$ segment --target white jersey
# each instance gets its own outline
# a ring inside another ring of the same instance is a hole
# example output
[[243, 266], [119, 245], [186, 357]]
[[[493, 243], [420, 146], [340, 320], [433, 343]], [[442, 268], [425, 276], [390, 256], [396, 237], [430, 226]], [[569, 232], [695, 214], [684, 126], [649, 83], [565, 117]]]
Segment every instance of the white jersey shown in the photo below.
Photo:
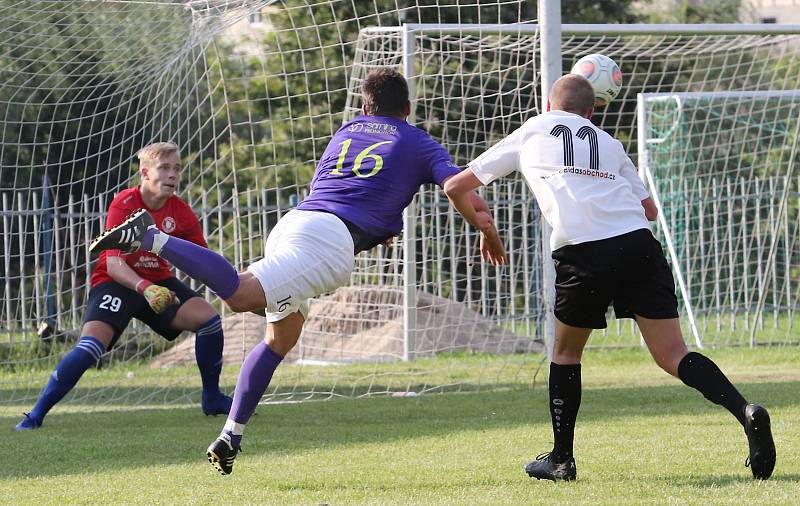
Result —
[[518, 129], [467, 165], [484, 185], [517, 170], [521, 171], [531, 188], [546, 219], [553, 229], [550, 241], [551, 249], [555, 250], [563, 246], [608, 238], [650, 226], [641, 203], [649, 195], [621, 143], [583, 117], [565, 111], [551, 111], [529, 119]]

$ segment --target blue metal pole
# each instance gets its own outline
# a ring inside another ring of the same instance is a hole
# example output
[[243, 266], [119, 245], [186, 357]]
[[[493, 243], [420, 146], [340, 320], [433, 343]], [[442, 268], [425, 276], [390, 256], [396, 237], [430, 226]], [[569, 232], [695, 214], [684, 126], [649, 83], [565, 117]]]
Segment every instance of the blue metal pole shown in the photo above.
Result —
[[43, 196], [42, 200], [43, 214], [43, 254], [46, 289], [45, 288], [46, 296], [47, 316], [46, 321], [53, 329], [56, 325], [56, 302], [52, 278], [52, 264], [53, 222], [54, 208], [51, 196], [47, 174], [43, 175]]

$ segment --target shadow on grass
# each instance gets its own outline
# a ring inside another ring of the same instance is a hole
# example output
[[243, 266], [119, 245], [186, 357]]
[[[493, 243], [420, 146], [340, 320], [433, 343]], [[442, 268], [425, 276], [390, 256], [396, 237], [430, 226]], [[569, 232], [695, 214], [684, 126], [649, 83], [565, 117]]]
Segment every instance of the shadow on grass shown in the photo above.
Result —
[[[410, 384], [406, 381], [389, 384], [357, 384], [352, 386], [305, 383], [299, 383], [292, 386], [277, 385], [277, 389], [270, 387], [262, 400], [267, 403], [294, 402], [346, 398], [352, 399], [366, 397], [385, 397], [393, 393], [412, 391], [416, 394], [422, 394], [494, 392], [525, 389], [526, 384], [518, 382], [509, 383], [488, 381], [480, 384], [456, 382], [448, 384], [438, 385], [427, 383]], [[197, 386], [154, 386], [150, 385], [128, 386], [79, 386], [67, 396], [60, 406], [88, 404], [98, 406], [91, 411], [111, 411], [121, 408], [134, 408], [138, 405], [166, 405], [200, 403], [200, 390], [199, 380]], [[14, 388], [0, 389], [0, 412], [7, 411], [9, 406], [33, 405], [42, 388]], [[527, 386], [541, 387], [547, 379], [540, 376], [535, 383], [531, 381]], [[232, 395], [233, 385], [222, 385], [222, 391]]]
[[[244, 445], [248, 455], [297, 453], [381, 442], [445, 436], [454, 433], [532, 426], [539, 442], [551, 440], [546, 388], [516, 389], [506, 391], [468, 392], [457, 395], [425, 395], [414, 398], [375, 397], [363, 400], [262, 405], [248, 427]], [[204, 417], [198, 408], [137, 409], [96, 411], [89, 413], [59, 413], [57, 407], [40, 430], [20, 433], [10, 432], [21, 417], [0, 416], [0, 427], [5, 427], [14, 457], [0, 469], [0, 479], [66, 475], [151, 466], [202, 462], [206, 445], [215, 438], [224, 422], [224, 417]], [[721, 407], [709, 405], [699, 393], [681, 385], [667, 386], [585, 389], [579, 423], [634, 417], [665, 417], [691, 413], [715, 414], [735, 425], [733, 420]], [[744, 395], [773, 409], [795, 405], [800, 381], [739, 384]], [[694, 484], [706, 486], [719, 483], [724, 477], [702, 478]], [[798, 475], [787, 475], [780, 478], [796, 480]]]
[[[743, 480], [741, 475], [727, 474], [706, 477], [696, 476], [691, 478], [681, 477], [673, 477], [672, 483], [682, 486], [718, 489], [725, 486], [740, 484]], [[800, 482], [800, 474], [792, 473], [782, 474], [780, 467], [780, 453], [775, 472], [765, 483], [795, 483]], [[752, 483], [760, 483], [757, 480]]]

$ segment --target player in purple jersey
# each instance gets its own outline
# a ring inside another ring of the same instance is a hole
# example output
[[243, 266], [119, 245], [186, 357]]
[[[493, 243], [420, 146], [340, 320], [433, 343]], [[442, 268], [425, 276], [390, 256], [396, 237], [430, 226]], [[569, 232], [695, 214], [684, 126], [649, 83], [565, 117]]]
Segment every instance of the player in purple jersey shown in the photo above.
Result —
[[[89, 251], [96, 252], [108, 249], [134, 250], [140, 248], [159, 255], [190, 276], [206, 284], [234, 311], [264, 313], [268, 321], [266, 338], [245, 357], [239, 376], [230, 413], [222, 432], [207, 450], [208, 460], [223, 474], [229, 474], [239, 449], [244, 429], [268, 385], [276, 368], [298, 341], [308, 310], [307, 299], [333, 290], [349, 282], [356, 254], [389, 240], [402, 230], [402, 213], [422, 184], [433, 183], [441, 186], [459, 171], [444, 148], [422, 131], [406, 123], [410, 110], [408, 87], [404, 77], [394, 70], [381, 69], [370, 73], [363, 85], [363, 114], [342, 126], [332, 139], [316, 168], [309, 196], [295, 209], [286, 214], [271, 231], [266, 242], [267, 256], [240, 273], [222, 256], [194, 244], [160, 233], [145, 210], [137, 211], [123, 224], [106, 232], [92, 243]], [[505, 251], [485, 202], [472, 191], [462, 211], [466, 220], [481, 231], [480, 249], [483, 258], [494, 265], [506, 263]]]
[[[444, 180], [460, 171], [451, 161], [449, 153], [425, 132], [407, 123], [404, 118], [381, 115], [363, 114], [344, 124], [333, 137], [322, 156], [311, 184], [311, 193], [296, 209], [328, 212], [336, 215], [371, 237], [371, 242], [361, 249], [366, 249], [400, 233], [402, 226], [402, 213], [422, 184], [433, 183], [441, 185]], [[403, 170], [386, 170], [384, 164], [388, 159], [394, 168], [402, 166]]]

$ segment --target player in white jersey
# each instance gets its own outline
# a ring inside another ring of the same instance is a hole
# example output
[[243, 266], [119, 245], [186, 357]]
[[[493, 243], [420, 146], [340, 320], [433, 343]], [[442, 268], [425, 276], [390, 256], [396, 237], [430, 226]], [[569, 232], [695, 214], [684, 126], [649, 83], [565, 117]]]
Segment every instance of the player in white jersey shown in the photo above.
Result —
[[551, 247], [556, 270], [555, 339], [549, 378], [550, 407], [555, 447], [524, 466], [528, 475], [540, 479], [573, 481], [577, 474], [573, 452], [574, 427], [581, 399], [580, 356], [592, 330], [606, 327], [605, 312], [612, 303], [617, 318], [634, 318], [657, 365], [699, 391], [709, 400], [728, 409], [743, 426], [749, 442], [748, 464], [755, 479], [767, 479], [773, 472], [776, 456], [768, 412], [763, 407], [748, 403], [714, 363], [702, 354], [687, 351], [680, 328], [673, 277], [659, 242], [652, 236], [648, 220], [655, 220], [658, 212], [621, 143], [591, 123], [595, 93], [587, 79], [569, 74], [554, 82], [547, 112], [533, 118], [469, 164], [466, 169], [446, 182], [444, 190], [455, 206], [469, 220], [472, 210], [468, 195], [472, 189], [518, 170], [527, 180], [548, 223], [552, 226]]

